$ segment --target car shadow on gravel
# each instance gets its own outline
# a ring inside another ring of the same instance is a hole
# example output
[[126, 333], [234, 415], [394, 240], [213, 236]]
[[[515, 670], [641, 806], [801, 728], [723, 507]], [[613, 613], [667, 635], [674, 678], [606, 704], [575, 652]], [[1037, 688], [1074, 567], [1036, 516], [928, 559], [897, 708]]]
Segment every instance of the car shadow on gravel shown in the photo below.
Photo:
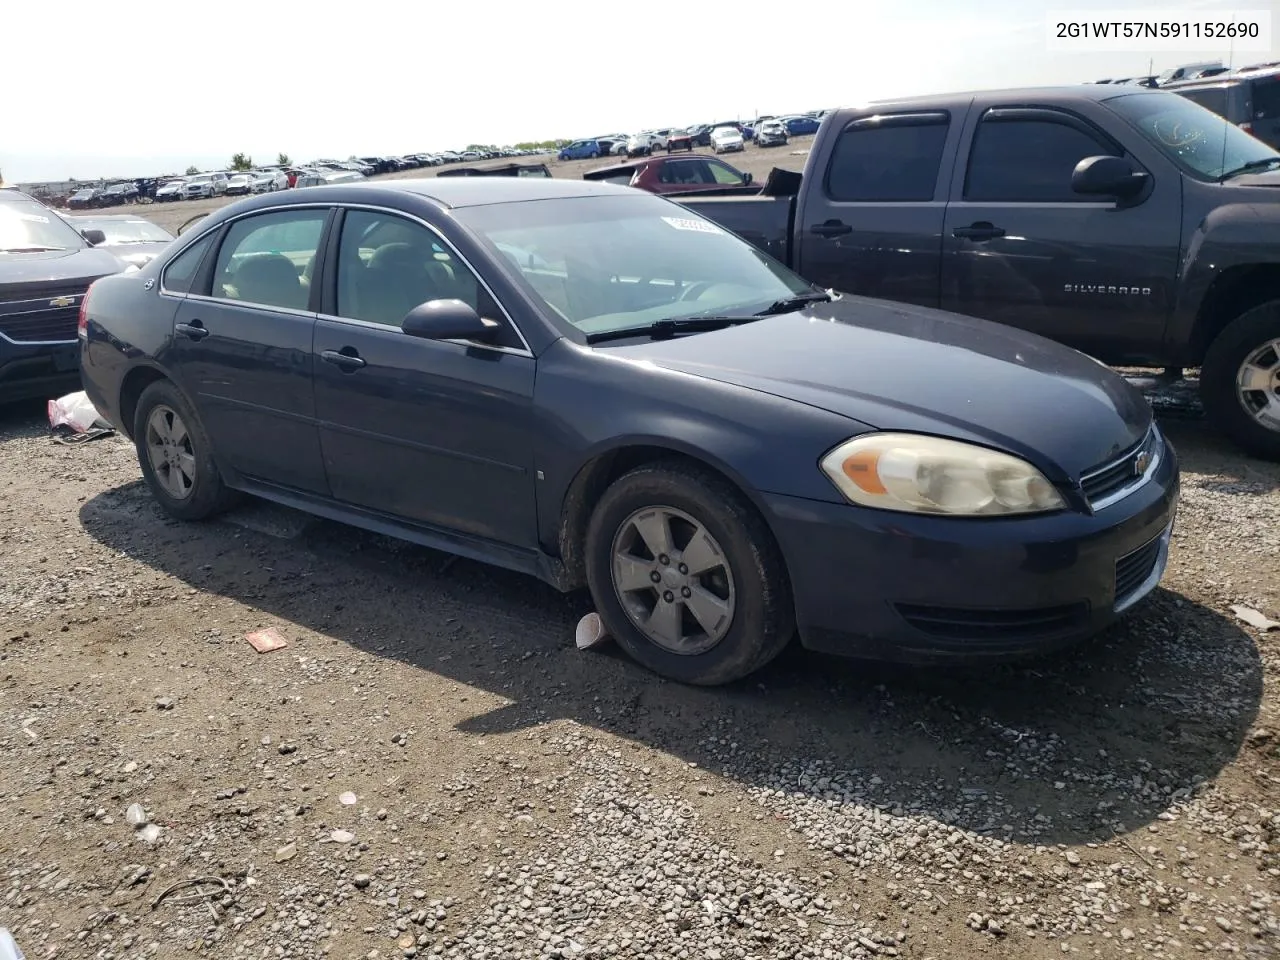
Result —
[[[811, 796], [815, 804], [878, 807], [885, 815], [924, 818], [1022, 843], [1100, 843], [1152, 821], [1219, 773], [1241, 750], [1263, 693], [1261, 666], [1253, 639], [1215, 612], [1169, 591], [1160, 591], [1102, 638], [1065, 654], [1025, 665], [939, 670], [899, 669], [822, 657], [794, 648], [759, 674], [732, 686], [704, 690], [661, 681], [610, 647], [605, 653], [579, 651], [572, 641], [576, 620], [590, 608], [584, 595], [565, 596], [532, 579], [310, 517], [280, 524], [274, 537], [225, 519], [197, 526], [167, 520], [140, 482], [104, 492], [84, 503], [79, 514], [85, 530], [101, 543], [195, 588], [229, 598], [288, 622], [299, 653], [307, 654], [307, 633], [329, 636], [360, 650], [490, 692], [510, 703], [459, 724], [462, 732], [501, 734], [565, 717], [659, 750], [756, 791], [780, 789]], [[248, 644], [225, 648], [230, 656], [253, 658]], [[221, 624], [192, 624], [191, 640]]]

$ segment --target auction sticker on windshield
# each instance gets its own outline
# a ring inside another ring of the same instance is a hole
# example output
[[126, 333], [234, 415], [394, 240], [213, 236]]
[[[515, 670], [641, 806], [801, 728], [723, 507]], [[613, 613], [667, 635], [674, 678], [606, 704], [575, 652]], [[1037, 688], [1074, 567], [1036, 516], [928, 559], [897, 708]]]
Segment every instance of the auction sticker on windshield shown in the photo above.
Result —
[[671, 217], [661, 217], [662, 220], [674, 228], [680, 230], [717, 234], [724, 233], [719, 227], [705, 220]]

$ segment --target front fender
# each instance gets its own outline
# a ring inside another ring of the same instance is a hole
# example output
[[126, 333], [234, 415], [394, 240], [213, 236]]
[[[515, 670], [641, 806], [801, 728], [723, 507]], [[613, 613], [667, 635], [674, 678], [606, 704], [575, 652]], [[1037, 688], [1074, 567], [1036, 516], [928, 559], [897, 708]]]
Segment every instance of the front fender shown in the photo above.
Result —
[[603, 490], [582, 480], [588, 472], [614, 464], [642, 449], [646, 460], [656, 450], [687, 456], [722, 474], [764, 513], [764, 492], [839, 503], [844, 501], [817, 465], [822, 455], [834, 445], [870, 428], [849, 418], [777, 396], [657, 366], [625, 360], [625, 351], [600, 351], [560, 339], [540, 357], [534, 401], [538, 434], [535, 445], [539, 539], [548, 550], [559, 549], [564, 515]]
[[1189, 363], [1196, 363], [1213, 332], [1209, 327], [1221, 318], [1212, 316], [1203, 308], [1216, 282], [1227, 273], [1254, 266], [1280, 266], [1280, 203], [1232, 203], [1212, 209], [1190, 232], [1179, 271], [1180, 280], [1174, 313], [1167, 332], [1167, 339], [1175, 355], [1181, 355]]

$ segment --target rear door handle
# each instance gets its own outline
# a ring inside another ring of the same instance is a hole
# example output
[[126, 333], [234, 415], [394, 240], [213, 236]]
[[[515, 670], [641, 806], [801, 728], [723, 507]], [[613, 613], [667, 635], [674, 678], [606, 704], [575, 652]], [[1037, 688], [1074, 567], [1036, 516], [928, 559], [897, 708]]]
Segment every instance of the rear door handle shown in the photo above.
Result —
[[953, 237], [983, 241], [1005, 236], [1006, 232], [1003, 228], [998, 227], [989, 222], [981, 221], [965, 227], [958, 227], [953, 230]]
[[819, 224], [813, 225], [810, 229], [810, 233], [826, 238], [833, 238], [838, 236], [849, 235], [852, 231], [852, 227], [838, 220], [833, 219]]
[[192, 340], [198, 341], [208, 336], [209, 332], [198, 319], [189, 323], [178, 323], [174, 326], [176, 332], [185, 336]]
[[345, 372], [352, 372], [366, 366], [366, 362], [353, 347], [345, 347], [340, 351], [328, 350], [321, 352], [321, 358], [326, 362], [336, 365]]

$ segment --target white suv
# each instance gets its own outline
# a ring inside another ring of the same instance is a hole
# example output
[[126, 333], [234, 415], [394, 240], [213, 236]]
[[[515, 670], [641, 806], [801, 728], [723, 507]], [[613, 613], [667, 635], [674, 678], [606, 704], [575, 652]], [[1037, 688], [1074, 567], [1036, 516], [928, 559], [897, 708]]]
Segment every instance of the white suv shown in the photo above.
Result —
[[184, 199], [209, 198], [223, 195], [226, 191], [228, 179], [227, 175], [221, 171], [213, 173], [196, 174], [189, 177], [183, 188]]

